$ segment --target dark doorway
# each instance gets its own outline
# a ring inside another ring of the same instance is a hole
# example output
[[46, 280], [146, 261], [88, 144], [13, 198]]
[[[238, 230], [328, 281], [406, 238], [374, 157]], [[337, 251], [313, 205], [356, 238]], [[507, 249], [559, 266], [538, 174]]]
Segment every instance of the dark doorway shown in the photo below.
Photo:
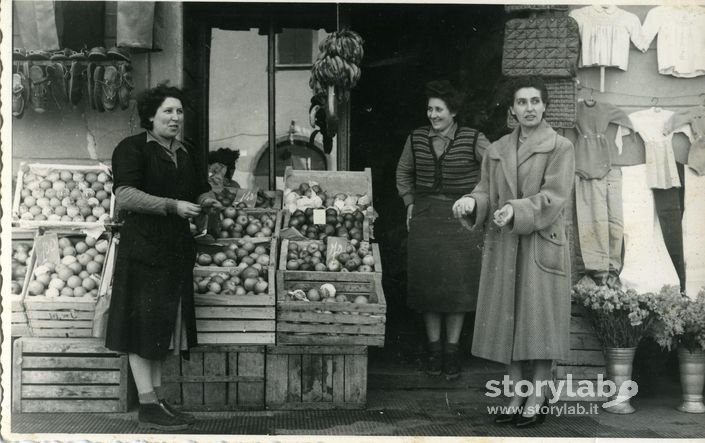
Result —
[[[448, 79], [464, 91], [467, 97], [461, 116], [465, 123], [481, 130], [493, 141], [504, 131], [504, 119], [497, 111], [496, 89], [501, 75], [501, 55], [504, 21], [503, 7], [484, 5], [355, 5], [350, 7], [350, 27], [365, 39], [365, 55], [362, 79], [354, 91], [351, 108], [351, 171], [371, 167], [373, 175], [374, 206], [379, 214], [375, 227], [375, 235], [382, 253], [384, 287], [388, 305], [387, 318], [387, 339], [383, 354], [396, 359], [418, 359], [425, 342], [423, 322], [420, 315], [408, 309], [405, 304], [407, 256], [406, 245], [405, 209], [395, 187], [395, 169], [406, 138], [411, 130], [426, 123], [424, 89], [425, 82], [435, 79]], [[469, 350], [473, 316], [468, 314], [461, 343], [462, 348]], [[479, 273], [479, 269], [467, 271]]]

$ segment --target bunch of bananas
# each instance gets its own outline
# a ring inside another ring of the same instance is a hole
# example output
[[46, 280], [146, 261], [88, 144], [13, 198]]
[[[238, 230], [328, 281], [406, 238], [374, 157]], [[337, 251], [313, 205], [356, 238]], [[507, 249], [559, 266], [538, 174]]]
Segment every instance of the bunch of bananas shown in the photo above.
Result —
[[331, 34], [319, 44], [320, 53], [317, 59], [313, 64], [309, 84], [315, 95], [321, 94], [325, 95], [328, 87], [334, 87], [346, 97], [351, 89], [355, 87], [361, 76], [360, 63], [364, 54], [362, 38], [355, 32], [348, 30], [343, 30]]

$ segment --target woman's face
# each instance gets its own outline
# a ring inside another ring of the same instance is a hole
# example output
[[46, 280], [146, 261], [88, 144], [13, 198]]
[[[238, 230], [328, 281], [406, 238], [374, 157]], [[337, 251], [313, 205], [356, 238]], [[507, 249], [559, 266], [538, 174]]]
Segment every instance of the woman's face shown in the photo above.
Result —
[[514, 100], [511, 109], [511, 113], [515, 116], [522, 127], [532, 128], [539, 125], [543, 117], [546, 107], [541, 97], [541, 93], [538, 89], [531, 87], [525, 87], [516, 91], [514, 95]]
[[176, 137], [180, 131], [183, 121], [183, 110], [181, 101], [177, 98], [167, 97], [158, 108], [155, 114], [150, 120], [153, 124], [152, 132], [157, 136], [168, 139]]
[[442, 131], [448, 128], [454, 121], [456, 113], [451, 113], [442, 99], [436, 98], [431, 98], [428, 100], [427, 111], [427, 117], [434, 130], [438, 131]]

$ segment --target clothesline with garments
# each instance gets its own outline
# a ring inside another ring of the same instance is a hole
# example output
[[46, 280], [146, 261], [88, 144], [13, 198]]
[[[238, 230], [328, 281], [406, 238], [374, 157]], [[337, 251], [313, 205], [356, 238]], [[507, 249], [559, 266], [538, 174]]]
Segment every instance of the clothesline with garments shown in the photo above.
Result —
[[605, 95], [614, 95], [628, 97], [650, 99], [653, 106], [658, 105], [662, 100], [666, 101], [688, 99], [701, 99], [701, 103], [705, 106], [705, 92], [697, 94], [692, 94], [672, 96], [662, 96], [652, 95], [632, 94], [623, 92], [606, 90], [600, 91], [599, 89], [584, 85], [577, 81], [577, 87], [578, 91], [588, 90], [591, 98], [594, 93]]
[[[603, 280], [617, 277], [622, 284], [639, 292], [656, 292], [664, 285], [680, 285], [679, 276], [666, 248], [654, 202], [653, 189], [684, 188], [684, 211], [682, 219], [683, 251], [686, 293], [693, 298], [705, 283], [705, 150], [705, 108], [703, 104], [685, 107], [677, 112], [656, 107], [660, 99], [705, 98], [705, 93], [680, 96], [660, 97], [622, 93], [614, 93], [632, 97], [651, 98], [651, 104], [628, 114], [618, 107], [605, 101], [596, 101], [591, 97], [595, 90], [588, 86], [580, 85], [580, 89], [590, 90], [590, 99], [577, 102], [576, 177], [575, 182], [577, 222], [579, 245], [585, 270], [591, 277]], [[685, 135], [690, 143], [687, 153], [679, 161], [685, 165], [683, 178], [678, 175], [672, 137], [679, 132]], [[620, 162], [619, 157], [642, 148], [636, 143], [622, 145], [622, 135], [630, 135], [635, 142], [637, 134], [643, 142], [643, 161]], [[606, 136], [609, 125], [618, 126], [615, 137]]]

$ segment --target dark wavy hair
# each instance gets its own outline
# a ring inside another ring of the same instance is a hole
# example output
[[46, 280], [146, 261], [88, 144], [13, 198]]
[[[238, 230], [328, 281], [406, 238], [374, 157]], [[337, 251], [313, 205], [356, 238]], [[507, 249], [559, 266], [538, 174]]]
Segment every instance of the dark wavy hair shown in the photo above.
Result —
[[464, 94], [452, 86], [449, 80], [435, 80], [427, 83], [425, 89], [425, 94], [427, 99], [435, 98], [442, 99], [451, 113], [459, 113], [463, 104], [465, 98]]
[[542, 101], [547, 109], [550, 102], [547, 89], [544, 81], [541, 77], [535, 76], [526, 76], [524, 77], [517, 77], [510, 80], [507, 86], [505, 100], [508, 107], [512, 106], [514, 102], [514, 96], [519, 89], [526, 88], [536, 88], [540, 93]]
[[137, 99], [137, 108], [140, 120], [140, 126], [148, 130], [153, 130], [153, 122], [149, 120], [154, 117], [158, 109], [166, 98], [174, 98], [180, 100], [183, 105], [184, 99], [184, 95], [181, 89], [168, 85], [168, 81], [165, 81], [152, 88], [147, 89], [141, 92]]
[[210, 151], [208, 155], [208, 164], [216, 163], [220, 163], [226, 166], [226, 177], [230, 178], [234, 172], [236, 167], [236, 163], [240, 156], [240, 150], [233, 150], [229, 148], [220, 148], [215, 151]]

